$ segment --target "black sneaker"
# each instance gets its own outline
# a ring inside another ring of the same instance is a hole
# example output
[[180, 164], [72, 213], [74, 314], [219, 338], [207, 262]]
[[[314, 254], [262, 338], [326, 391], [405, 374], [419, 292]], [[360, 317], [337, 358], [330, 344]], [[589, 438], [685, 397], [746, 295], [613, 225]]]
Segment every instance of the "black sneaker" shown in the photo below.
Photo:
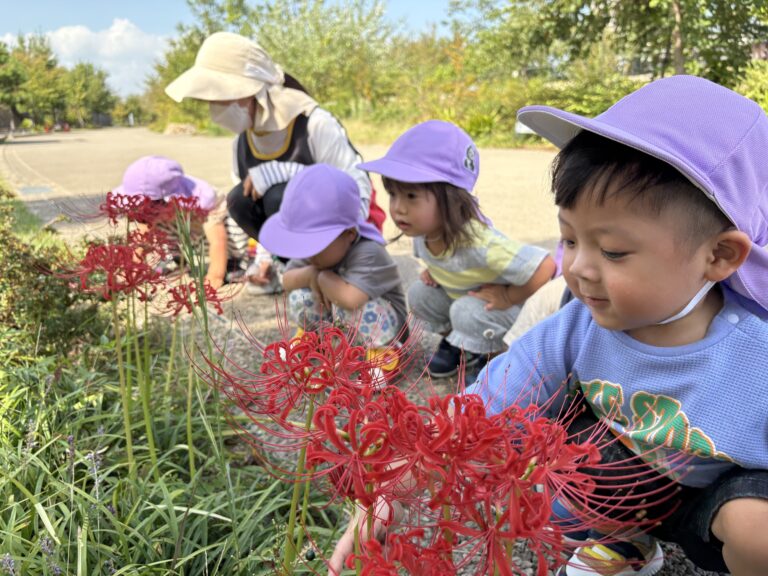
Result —
[[[428, 372], [433, 377], [440, 378], [452, 376], [457, 373], [462, 354], [462, 350], [452, 345], [444, 338], [439, 343], [438, 347], [428, 365]], [[482, 355], [468, 352], [464, 352], [466, 367], [474, 366], [482, 357]]]

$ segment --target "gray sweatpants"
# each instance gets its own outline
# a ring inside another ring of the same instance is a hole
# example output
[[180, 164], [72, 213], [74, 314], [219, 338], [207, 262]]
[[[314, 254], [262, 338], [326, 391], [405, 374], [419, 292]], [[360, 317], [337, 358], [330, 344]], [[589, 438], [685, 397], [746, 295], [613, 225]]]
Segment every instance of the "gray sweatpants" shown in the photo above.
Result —
[[485, 310], [486, 302], [473, 296], [463, 296], [455, 300], [449, 297], [442, 287], [431, 287], [418, 280], [410, 286], [408, 293], [409, 308], [416, 317], [428, 323], [432, 331], [443, 334], [447, 333], [448, 342], [469, 352], [482, 354], [495, 353], [507, 348], [502, 338], [512, 325], [520, 310], [520, 306], [514, 306], [506, 310]]

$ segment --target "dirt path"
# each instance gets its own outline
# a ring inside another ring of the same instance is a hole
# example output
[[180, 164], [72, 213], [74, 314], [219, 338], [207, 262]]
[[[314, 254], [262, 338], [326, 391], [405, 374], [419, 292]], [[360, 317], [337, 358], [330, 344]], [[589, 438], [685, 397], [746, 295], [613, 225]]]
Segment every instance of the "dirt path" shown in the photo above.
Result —
[[[86, 209], [107, 191], [119, 184], [125, 167], [139, 157], [148, 154], [165, 155], [178, 160], [189, 174], [205, 179], [222, 191], [231, 188], [231, 139], [181, 135], [162, 135], [139, 128], [114, 128], [23, 137], [0, 146], [0, 171], [20, 193], [31, 209], [47, 220], [73, 206]], [[481, 150], [481, 174], [477, 188], [482, 206], [498, 228], [513, 238], [552, 247], [558, 234], [554, 208], [547, 192], [547, 168], [553, 156], [552, 150]], [[386, 146], [364, 146], [359, 148], [365, 159], [375, 159], [386, 151]], [[83, 233], [78, 222], [59, 227], [66, 233]], [[380, 181], [373, 176], [381, 199], [386, 202]], [[386, 230], [391, 238], [394, 234], [394, 229], [390, 223]]]

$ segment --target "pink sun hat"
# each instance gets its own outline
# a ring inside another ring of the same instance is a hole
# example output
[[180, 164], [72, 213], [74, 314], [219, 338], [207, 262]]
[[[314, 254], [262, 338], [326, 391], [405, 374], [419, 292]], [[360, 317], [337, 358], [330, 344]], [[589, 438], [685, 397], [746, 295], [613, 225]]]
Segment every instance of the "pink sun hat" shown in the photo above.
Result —
[[204, 210], [212, 210], [216, 204], [216, 193], [211, 185], [200, 179], [185, 175], [181, 166], [177, 161], [163, 156], [144, 156], [134, 162], [125, 170], [121, 185], [114, 189], [113, 193], [131, 196], [142, 195], [152, 200], [163, 200], [167, 202], [172, 198], [197, 198], [199, 207]]

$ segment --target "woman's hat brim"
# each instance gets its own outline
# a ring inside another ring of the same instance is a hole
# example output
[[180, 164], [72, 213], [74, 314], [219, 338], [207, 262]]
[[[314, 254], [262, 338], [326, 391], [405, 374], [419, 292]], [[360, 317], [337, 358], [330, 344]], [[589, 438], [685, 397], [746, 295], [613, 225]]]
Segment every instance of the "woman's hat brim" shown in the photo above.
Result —
[[168, 85], [165, 90], [166, 94], [176, 102], [180, 102], [185, 98], [192, 98], [207, 101], [216, 101], [235, 100], [255, 95], [263, 88], [264, 83], [258, 80], [231, 73], [222, 72], [199, 66], [193, 66]]

